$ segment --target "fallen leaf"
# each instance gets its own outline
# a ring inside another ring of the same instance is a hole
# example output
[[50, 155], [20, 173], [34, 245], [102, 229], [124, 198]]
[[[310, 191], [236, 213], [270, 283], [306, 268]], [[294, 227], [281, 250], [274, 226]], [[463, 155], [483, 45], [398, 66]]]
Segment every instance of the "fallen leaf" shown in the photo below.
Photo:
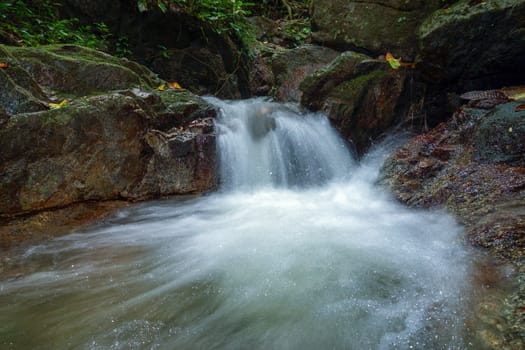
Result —
[[68, 101], [64, 99], [59, 103], [49, 103], [50, 110], [51, 109], [58, 109], [63, 107], [67, 105]]
[[521, 104], [515, 107], [515, 112], [519, 112], [520, 111], [525, 110], [525, 104]]
[[9, 67], [7, 63], [3, 62], [0, 62], [0, 68], [8, 68]]
[[401, 65], [400, 59], [396, 59], [390, 52], [388, 52], [385, 57], [385, 60], [390, 64], [391, 68], [395, 69], [399, 69]]
[[181, 90], [185, 90], [176, 82], [170, 82], [172, 83], [168, 83], [168, 86], [173, 89]]
[[511, 133], [513, 132], [513, 128], [511, 127], [509, 127], [508, 132]]
[[158, 89], [156, 90], [160, 91], [164, 91], [166, 88], [166, 84], [162, 84], [156, 88]]

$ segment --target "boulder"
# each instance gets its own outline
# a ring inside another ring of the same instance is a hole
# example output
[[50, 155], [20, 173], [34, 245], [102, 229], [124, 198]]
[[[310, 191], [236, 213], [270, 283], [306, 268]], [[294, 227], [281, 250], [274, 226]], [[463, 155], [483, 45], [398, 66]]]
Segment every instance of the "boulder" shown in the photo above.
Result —
[[[212, 118], [216, 115], [215, 109], [203, 100], [187, 91], [172, 89], [161, 91], [152, 88], [160, 82], [149, 70], [135, 63], [82, 48], [58, 45], [38, 48], [20, 48], [2, 47], [16, 58], [11, 64], [25, 71], [42, 90], [68, 100], [61, 108], [49, 109], [47, 102], [38, 111], [17, 111], [4, 113], [0, 129], [0, 218], [5, 219], [90, 201], [139, 200], [167, 195], [204, 192], [215, 187], [215, 137]], [[50, 101], [44, 94], [41, 98]]]
[[276, 87], [275, 96], [278, 100], [300, 102], [302, 93], [299, 86], [306, 77], [321, 68], [326, 66], [337, 57], [340, 53], [331, 49], [313, 45], [305, 45], [294, 49], [283, 50], [274, 54], [272, 58], [272, 70], [274, 78], [274, 86]]
[[396, 110], [403, 92], [406, 70], [392, 70], [384, 60], [376, 60], [362, 54], [349, 51], [342, 54], [328, 66], [317, 71], [305, 78], [300, 87], [303, 93], [301, 101], [302, 105], [314, 111], [321, 111], [327, 114], [345, 137], [351, 142], [358, 153], [363, 154], [374, 139], [391, 127], [399, 120]]
[[404, 60], [413, 60], [417, 52], [416, 30], [423, 19], [432, 11], [444, 5], [444, 2], [435, 0], [431, 1], [415, 0], [404, 1], [400, 0], [382, 0], [358, 1], [336, 0], [314, 0], [313, 5], [312, 28], [312, 38], [314, 42], [336, 48], [363, 52], [375, 56], [391, 51], [396, 57], [402, 56]]
[[501, 0], [477, 2], [462, 0], [447, 8], [438, 10], [431, 14], [421, 25], [418, 31], [418, 38], [422, 63], [421, 67], [426, 75], [427, 80], [434, 82], [450, 82], [459, 81], [459, 88], [463, 90], [496, 87], [500, 87], [505, 84], [521, 84], [525, 78], [525, 71], [516, 68], [521, 66], [525, 60], [525, 0]]
[[[29, 49], [21, 47], [5, 47], [10, 55], [7, 59], [10, 66], [23, 70], [26, 75], [49, 95], [56, 94], [82, 96], [99, 93], [105, 91], [123, 89], [138, 86], [145, 86], [149, 88], [155, 88], [161, 84], [161, 80], [151, 71], [135, 62], [115, 57], [99, 51], [74, 45], [49, 45]], [[23, 79], [17, 78], [17, 82]]]
[[[508, 284], [519, 286], [506, 295], [501, 312], [505, 317], [498, 317], [498, 337], [492, 339], [480, 334], [488, 347], [495, 343], [510, 344], [510, 348], [523, 349], [524, 327], [523, 310], [525, 306], [525, 239], [525, 111], [515, 110], [520, 102], [506, 102], [490, 110], [464, 106], [455, 113], [452, 118], [426, 133], [415, 137], [388, 158], [381, 171], [381, 183], [388, 187], [400, 201], [414, 207], [430, 208], [444, 206], [457, 217], [458, 221], [465, 226], [466, 237], [472, 245], [486, 249], [503, 263], [508, 264], [515, 273], [504, 276], [512, 280]], [[486, 327], [492, 327], [496, 321], [491, 319]]]
[[7, 47], [0, 45], [0, 61], [7, 64], [7, 68], [0, 69], [0, 110], [5, 114], [12, 114], [37, 111], [46, 109], [45, 102], [48, 99], [40, 87], [30, 74], [21, 67], [16, 59], [7, 49]]
[[525, 259], [525, 242], [522, 238], [525, 232], [525, 111], [515, 111], [520, 102], [506, 102], [491, 110], [463, 107], [448, 121], [439, 125], [428, 133], [415, 137], [388, 159], [382, 169], [382, 180], [402, 202], [415, 207], [430, 207], [443, 205], [456, 215], [461, 222], [466, 225], [468, 238], [476, 245], [490, 248], [500, 257], [511, 259]]

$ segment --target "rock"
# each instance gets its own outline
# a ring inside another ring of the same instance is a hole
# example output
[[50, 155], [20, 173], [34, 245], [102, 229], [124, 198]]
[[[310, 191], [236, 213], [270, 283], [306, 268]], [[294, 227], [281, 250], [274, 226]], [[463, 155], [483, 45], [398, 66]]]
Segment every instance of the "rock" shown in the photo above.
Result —
[[469, 90], [480, 88], [488, 89], [492, 86], [499, 87], [503, 84], [523, 83], [525, 72], [515, 68], [522, 65], [525, 58], [525, 0], [496, 0], [494, 1], [485, 1], [474, 4], [470, 1], [460, 1], [448, 8], [435, 11], [421, 25], [418, 32], [418, 37], [421, 54], [422, 66], [427, 79], [433, 82], [448, 82], [460, 80], [462, 89]]
[[277, 50], [262, 50], [256, 47], [254, 48], [254, 57], [249, 74], [249, 84], [250, 94], [253, 96], [267, 96], [271, 94], [274, 86], [274, 78], [271, 66], [271, 57]]
[[120, 200], [121, 201], [92, 201], [75, 203], [63, 208], [55, 208], [48, 210], [39, 211], [33, 215], [24, 216], [20, 217], [15, 220], [4, 221], [0, 221], [0, 247], [3, 257], [7, 257], [17, 249], [9, 250], [20, 244], [37, 243], [66, 234], [78, 229], [84, 225], [89, 225], [95, 220], [99, 220], [109, 215], [116, 210], [130, 204], [128, 202]]
[[342, 54], [328, 66], [308, 76], [301, 84], [300, 88], [303, 92], [301, 104], [314, 111], [322, 111], [330, 117], [341, 132], [343, 136], [350, 140], [359, 154], [364, 153], [373, 139], [379, 136], [394, 124], [398, 118], [396, 111], [403, 91], [406, 71], [400, 70], [392, 70], [384, 60], [375, 60], [365, 55], [349, 51]]
[[507, 293], [505, 300], [505, 316], [498, 328], [505, 337], [496, 339], [489, 333], [481, 335], [487, 346], [522, 349], [525, 324], [523, 313], [525, 306], [525, 229], [525, 123], [525, 111], [514, 112], [518, 102], [506, 102], [491, 110], [463, 107], [448, 121], [441, 124], [427, 133], [413, 138], [386, 161], [381, 171], [381, 183], [389, 187], [400, 201], [414, 207], [427, 207], [444, 206], [465, 226], [466, 237], [471, 244], [488, 250], [493, 256], [506, 264], [511, 263], [516, 272], [507, 283], [520, 287]]
[[49, 45], [31, 49], [20, 47], [4, 47], [12, 57], [16, 57], [17, 66], [21, 68], [41, 87], [50, 95], [55, 94], [70, 94], [78, 96], [83, 96], [100, 92], [130, 88], [136, 86], [144, 86], [150, 88], [155, 88], [162, 83], [152, 72], [134, 62], [124, 59], [117, 58], [96, 50], [73, 45]]
[[162, 92], [153, 89], [160, 81], [147, 69], [133, 62], [114, 58], [96, 51], [67, 46], [50, 46], [37, 48], [3, 48], [16, 55], [16, 62], [27, 69], [25, 76], [34, 77], [33, 83], [41, 82], [47, 92], [68, 97], [68, 103], [61, 108], [40, 110], [29, 113], [3, 113], [0, 131], [0, 217], [4, 221], [15, 217], [92, 201], [139, 200], [173, 194], [196, 193], [212, 189], [215, 185], [215, 136], [212, 118], [216, 115], [215, 109], [203, 100], [187, 91], [169, 89]]
[[20, 63], [12, 54], [7, 46], [0, 45], [0, 61], [8, 64], [8, 68], [0, 69], [0, 107], [5, 113], [12, 114], [38, 111], [46, 109], [45, 102], [47, 101], [47, 97], [40, 87], [30, 74], [21, 67]]
[[382, 170], [382, 183], [386, 184], [401, 201], [414, 207], [428, 207], [444, 205], [465, 225], [468, 239], [475, 245], [488, 248], [498, 256], [518, 262], [525, 258], [525, 169], [525, 111], [514, 112], [517, 102], [509, 102], [500, 105], [492, 110], [476, 109], [465, 107], [456, 112], [451, 120], [438, 126], [427, 133], [414, 138], [388, 159]]
[[525, 111], [515, 112], [515, 107], [520, 103], [507, 103], [500, 105], [490, 112], [480, 122], [473, 139], [473, 158], [476, 162], [491, 164], [503, 164], [516, 165], [525, 167], [525, 124], [522, 119], [525, 118]]
[[327, 65], [340, 54], [336, 51], [323, 47], [312, 45], [305, 45], [294, 49], [284, 50], [275, 54], [272, 59], [272, 71], [275, 78], [275, 85], [277, 89], [274, 96], [279, 100], [284, 101], [291, 101], [300, 102], [302, 93], [299, 86], [306, 76]]
[[390, 51], [397, 57], [401, 55], [406, 62], [414, 59], [417, 51], [416, 29], [427, 14], [443, 5], [441, 1], [432, 1], [412, 0], [408, 1], [394, 0], [349, 1], [345, 0], [314, 0], [313, 5], [312, 28], [312, 38], [314, 42], [331, 47], [347, 50], [353, 50], [367, 53], [376, 56]]
[[0, 105], [0, 127], [1, 127], [8, 122], [10, 117]]

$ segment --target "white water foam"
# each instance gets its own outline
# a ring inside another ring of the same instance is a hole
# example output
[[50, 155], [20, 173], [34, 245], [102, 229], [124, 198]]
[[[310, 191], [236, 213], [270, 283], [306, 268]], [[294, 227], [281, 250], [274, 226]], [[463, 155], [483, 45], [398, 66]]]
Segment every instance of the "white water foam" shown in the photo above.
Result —
[[374, 185], [380, 164], [389, 150], [379, 147], [358, 164], [324, 117], [319, 115], [300, 115], [291, 109], [259, 100], [226, 102], [210, 99], [224, 110], [217, 122], [223, 191], [205, 197], [144, 203], [121, 211], [118, 216], [85, 232], [69, 235], [26, 250], [17, 262], [26, 268], [21, 277], [0, 280], [0, 345], [16, 348], [149, 349], [465, 349], [462, 307], [468, 286], [469, 255], [459, 241], [462, 229], [445, 213], [406, 209]]

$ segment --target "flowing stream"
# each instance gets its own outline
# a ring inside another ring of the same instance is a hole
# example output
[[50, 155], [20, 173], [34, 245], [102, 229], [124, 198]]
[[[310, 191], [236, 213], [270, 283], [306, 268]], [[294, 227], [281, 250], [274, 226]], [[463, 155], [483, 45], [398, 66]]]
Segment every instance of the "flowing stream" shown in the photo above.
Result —
[[380, 165], [390, 150], [388, 146], [378, 147], [358, 163], [323, 115], [301, 115], [289, 107], [259, 100], [227, 102], [209, 98], [223, 110], [216, 123], [222, 182], [220, 191], [205, 196], [149, 202], [126, 208], [110, 219], [88, 229], [23, 249], [9, 264], [22, 270], [16, 277], [0, 276], [0, 349], [442, 349], [476, 349], [474, 333], [468, 326], [471, 283], [472, 255], [462, 243], [462, 228], [445, 212], [413, 210], [401, 206], [375, 185]]

